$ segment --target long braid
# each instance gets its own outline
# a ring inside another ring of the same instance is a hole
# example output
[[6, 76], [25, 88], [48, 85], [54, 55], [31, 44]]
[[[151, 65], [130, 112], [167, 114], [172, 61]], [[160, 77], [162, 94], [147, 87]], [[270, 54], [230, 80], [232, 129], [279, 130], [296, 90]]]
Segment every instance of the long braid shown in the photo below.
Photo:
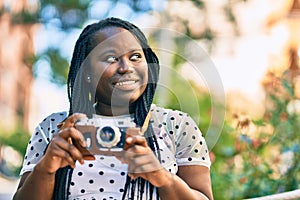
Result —
[[[85, 94], [87, 91], [83, 89], [81, 85], [79, 84], [84, 84], [84, 81], [76, 76], [78, 75], [79, 76], [83, 74], [78, 71], [81, 70], [86, 70], [80, 67], [83, 65], [85, 60], [91, 51], [95, 46], [92, 42], [94, 33], [99, 30], [97, 26], [93, 25], [88, 25], [83, 31], [80, 35], [75, 45], [73, 54], [71, 62], [70, 69], [68, 76], [68, 80], [67, 84], [68, 90], [68, 97], [70, 106], [69, 111], [70, 115], [75, 112], [81, 112], [90, 113], [92, 109], [92, 108], [89, 107], [85, 108], [80, 108], [80, 105], [84, 104], [82, 103], [84, 102], [88, 102], [89, 98], [87, 94]], [[78, 85], [77, 84], [76, 89], [74, 92], [74, 88], [76, 84], [76, 80]], [[76, 92], [76, 94], [73, 93]]]
[[[92, 104], [95, 99], [90, 99], [88, 92], [83, 85], [82, 77], [76, 77], [83, 73], [79, 70], [85, 70], [83, 66], [84, 62], [88, 55], [96, 45], [94, 39], [94, 34], [98, 31], [108, 27], [118, 27], [123, 28], [129, 31], [137, 38], [141, 45], [145, 55], [148, 65], [148, 83], [144, 93], [141, 96], [135, 103], [134, 119], [136, 124], [141, 127], [143, 124], [150, 109], [158, 80], [159, 70], [159, 62], [157, 57], [148, 44], [145, 36], [138, 27], [126, 21], [116, 18], [109, 18], [87, 26], [80, 35], [75, 45], [70, 67], [67, 84], [68, 88], [68, 97], [70, 106], [69, 111], [70, 115], [75, 112], [83, 112], [91, 115], [93, 109]], [[128, 175], [124, 187], [123, 200], [127, 197], [130, 199], [134, 199], [135, 190], [138, 189], [138, 196], [142, 200], [144, 193], [152, 199], [154, 187], [151, 183], [141, 178], [132, 180]], [[159, 159], [160, 161], [159, 146], [151, 124], [149, 124], [145, 134], [146, 139], [149, 146]], [[159, 199], [158, 192], [157, 193], [156, 199]], [[94, 97], [93, 93], [91, 97]]]
[[[73, 105], [74, 100], [72, 100], [74, 96], [78, 96], [73, 94], [75, 85], [75, 80], [78, 74], [80, 74], [79, 71], [82, 64], [91, 50], [92, 48], [89, 41], [93, 31], [95, 27], [89, 24], [83, 31], [79, 37], [75, 45], [68, 76], [67, 86], [68, 90], [67, 89], [68, 94], [69, 104], [70, 105], [69, 110], [69, 116], [74, 112]], [[54, 189], [53, 200], [57, 200], [68, 199], [68, 191], [73, 171], [73, 169], [68, 166], [57, 170], [55, 178], [55, 185]], [[76, 87], [77, 91], [81, 89], [81, 87]], [[81, 92], [85, 92], [84, 91], [78, 91], [78, 95]]]

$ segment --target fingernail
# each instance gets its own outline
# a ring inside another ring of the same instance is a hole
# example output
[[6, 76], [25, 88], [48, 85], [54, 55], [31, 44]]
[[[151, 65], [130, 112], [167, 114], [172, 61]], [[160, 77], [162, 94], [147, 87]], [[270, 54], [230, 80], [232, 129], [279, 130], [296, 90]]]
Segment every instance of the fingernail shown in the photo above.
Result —
[[134, 140], [133, 139], [132, 137], [128, 137], [127, 139], [126, 137], [126, 142], [129, 143], [130, 143]]
[[85, 141], [83, 140], [81, 145], [82, 147], [86, 147], [87, 145]]

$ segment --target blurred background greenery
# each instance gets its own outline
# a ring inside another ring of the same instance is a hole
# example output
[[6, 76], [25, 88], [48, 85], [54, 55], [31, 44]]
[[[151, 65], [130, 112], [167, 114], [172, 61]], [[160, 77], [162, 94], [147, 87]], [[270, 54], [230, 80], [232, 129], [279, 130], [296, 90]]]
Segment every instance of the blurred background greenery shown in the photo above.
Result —
[[[160, 28], [168, 28], [180, 33], [201, 45], [212, 59], [225, 36], [231, 41], [225, 45], [230, 46], [244, 34], [245, 26], [256, 28], [253, 24], [241, 24], [241, 14], [254, 0], [225, 0], [215, 3], [199, 0], [180, 1], [170, 0], [102, 0], [98, 1], [66, 0], [14, 0], [10, 1], [0, 0], [0, 54], [0, 105], [2, 116], [0, 123], [0, 176], [9, 180], [18, 179], [18, 175], [29, 139], [32, 132], [31, 119], [38, 116], [42, 109], [36, 105], [37, 101], [33, 95], [33, 84], [38, 79], [45, 79], [60, 88], [65, 88], [70, 56], [76, 37], [87, 23], [109, 16], [122, 17], [144, 27], [158, 27], [147, 33], [150, 43], [156, 45], [163, 40]], [[299, 163], [299, 122], [300, 106], [299, 33], [300, 8], [299, 0], [277, 1], [275, 11], [268, 14], [263, 20], [265, 31], [280, 30], [279, 24], [285, 23], [284, 30], [287, 36], [279, 56], [272, 56], [266, 66], [256, 66], [265, 69], [265, 73], [261, 80], [263, 96], [259, 106], [240, 93], [231, 94], [226, 92], [226, 102], [220, 105], [226, 112], [220, 136], [214, 146], [210, 146], [212, 180], [215, 199], [243, 199], [298, 189], [300, 184]], [[192, 104], [184, 110], [197, 120], [199, 127], [205, 136], [211, 123], [213, 91], [199, 85], [195, 79], [182, 80], [176, 76], [168, 76], [168, 85], [176, 88], [176, 94], [160, 89], [155, 102], [174, 109], [180, 109], [185, 100], [196, 98], [196, 104]], [[181, 57], [186, 44], [179, 35], [174, 35], [172, 46], [172, 55], [164, 57], [164, 63], [169, 63], [176, 72], [181, 73], [187, 60]], [[191, 97], [186, 84], [194, 89], [195, 95]], [[222, 24], [214, 24], [216, 18], [222, 18]], [[219, 7], [218, 15], [213, 8], [217, 3]], [[51, 106], [46, 104], [48, 113], [56, 110], [49, 111]], [[263, 6], [271, 5], [265, 0]]]

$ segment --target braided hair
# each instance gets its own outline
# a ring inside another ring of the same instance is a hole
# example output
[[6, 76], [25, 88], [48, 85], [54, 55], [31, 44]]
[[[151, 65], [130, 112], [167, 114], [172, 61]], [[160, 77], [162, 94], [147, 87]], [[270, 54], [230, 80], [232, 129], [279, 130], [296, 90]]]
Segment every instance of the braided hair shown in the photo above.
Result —
[[[112, 27], [124, 28], [130, 32], [137, 38], [143, 50], [148, 66], [148, 83], [144, 92], [134, 103], [134, 118], [135, 122], [138, 126], [142, 127], [147, 115], [150, 110], [158, 80], [159, 72], [159, 62], [157, 57], [149, 46], [146, 38], [142, 31], [135, 25], [127, 21], [112, 17], [113, 18], [107, 18], [96, 23], [91, 24], [84, 28], [75, 45], [70, 67], [67, 84], [69, 104], [70, 104], [69, 112], [70, 116], [74, 111], [79, 112], [83, 110], [88, 113], [92, 112], [93, 108], [91, 103], [83, 103], [86, 102], [90, 102], [91, 100], [87, 90], [78, 91], [76, 84], [83, 84], [82, 80], [77, 77], [80, 70], [84, 70], [81, 67], [89, 54], [97, 44], [95, 41], [95, 33], [105, 28]], [[154, 194], [154, 190], [157, 190], [151, 183], [141, 178], [132, 180], [129, 176], [127, 176], [122, 199], [134, 199], [134, 195], [137, 194], [138, 199], [142, 199], [145, 195], [148, 199], [153, 199]], [[160, 157], [158, 143], [152, 127], [150, 123], [145, 133], [148, 145], [160, 160]], [[67, 188], [62, 189], [62, 184], [56, 183], [60, 186], [55, 187], [55, 191], [60, 190], [66, 197], [69, 185], [67, 183]], [[61, 179], [60, 172], [57, 172], [57, 179]], [[156, 191], [156, 199], [159, 199], [158, 191]], [[65, 180], [66, 182], [70, 181], [71, 176], [67, 176], [69, 180]], [[80, 92], [80, 96], [76, 94]], [[73, 90], [75, 86], [76, 90]], [[69, 172], [70, 168], [68, 168]]]

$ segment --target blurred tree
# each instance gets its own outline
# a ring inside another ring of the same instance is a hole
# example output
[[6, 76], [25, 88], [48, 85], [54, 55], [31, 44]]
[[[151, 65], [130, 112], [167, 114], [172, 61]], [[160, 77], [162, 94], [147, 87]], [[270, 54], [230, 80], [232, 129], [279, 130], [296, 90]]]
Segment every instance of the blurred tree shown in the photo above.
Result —
[[[0, 77], [0, 108], [2, 115], [0, 123], [0, 172], [6, 175], [11, 175], [19, 170], [19, 166], [13, 167], [8, 167], [6, 166], [12, 163], [5, 159], [8, 155], [4, 155], [5, 149], [8, 149], [7, 146], [13, 147], [16, 151], [23, 155], [25, 151], [24, 148], [20, 148], [20, 145], [26, 145], [29, 137], [28, 131], [28, 120], [30, 112], [30, 103], [31, 87], [33, 80], [32, 69], [34, 54], [33, 36], [37, 26], [37, 18], [36, 14], [37, 6], [33, 4], [29, 4], [26, 0], [12, 1], [6, 1], [0, 0]], [[22, 159], [20, 155], [19, 159], [15, 159], [15, 162], [19, 163]], [[9, 155], [11, 158], [16, 158], [12, 155]]]
[[[299, 38], [300, 28], [300, 2], [297, 0], [291, 0], [286, 3], [290, 6], [285, 9], [285, 13], [282, 18], [276, 19], [278, 24], [281, 20], [285, 23], [289, 36], [284, 49], [283, 48], [284, 61], [280, 67], [280, 73], [274, 74], [270, 79], [267, 75], [263, 82], [263, 85], [266, 92], [266, 102], [270, 101], [274, 102], [267, 107], [265, 115], [266, 120], [270, 122], [275, 129], [273, 141], [278, 143], [281, 161], [280, 171], [282, 176], [279, 182], [281, 185], [275, 189], [286, 191], [293, 190], [299, 188], [300, 184], [298, 171], [300, 166], [299, 156], [300, 142], [299, 138], [300, 118], [300, 61], [299, 56], [300, 42]], [[274, 70], [274, 66], [270, 66], [267, 74]], [[269, 84], [276, 81], [278, 87], [273, 87], [276, 85]], [[276, 26], [276, 20], [273, 20], [273, 26]]]
[[[300, 118], [300, 85], [299, 34], [300, 12], [300, 5], [298, 0], [281, 1], [289, 6], [279, 7], [283, 10], [267, 19], [267, 25], [275, 26], [275, 22], [281, 20], [285, 23], [289, 36], [287, 43], [281, 54], [279, 55], [282, 62], [271, 62], [262, 83], [263, 88], [265, 92], [265, 111], [262, 117], [253, 118], [250, 116], [230, 113], [232, 118], [227, 120], [234, 129], [229, 132], [231, 134], [222, 134], [220, 141], [214, 151], [216, 155], [221, 152], [227, 152], [228, 147], [231, 147], [229, 158], [224, 155], [216, 160], [212, 167], [212, 171], [216, 171], [218, 174], [212, 174], [216, 199], [241, 199], [259, 197], [294, 190], [299, 189], [300, 185], [300, 176], [299, 172], [300, 164], [299, 156], [300, 142], [299, 138]], [[227, 142], [223, 143], [223, 137]], [[221, 195], [218, 191], [222, 191]]]
[[226, 182], [216, 182], [219, 187], [226, 187], [231, 193], [225, 198], [220, 196], [220, 199], [241, 199], [258, 197], [295, 190], [300, 187], [300, 177], [298, 172], [300, 167], [299, 153], [300, 147], [299, 133], [300, 123], [300, 103], [299, 96], [295, 95], [298, 82], [294, 80], [299, 78], [300, 68], [295, 68], [298, 64], [296, 66], [286, 65], [290, 66], [280, 74], [267, 73], [267, 75], [263, 82], [266, 93], [267, 104], [265, 114], [262, 118], [255, 119], [251, 119], [251, 117], [237, 116], [231, 122], [236, 131], [232, 131], [233, 139], [234, 154], [230, 158], [223, 160], [222, 167], [226, 169], [226, 174], [224, 174], [231, 182], [230, 186], [221, 185]]

